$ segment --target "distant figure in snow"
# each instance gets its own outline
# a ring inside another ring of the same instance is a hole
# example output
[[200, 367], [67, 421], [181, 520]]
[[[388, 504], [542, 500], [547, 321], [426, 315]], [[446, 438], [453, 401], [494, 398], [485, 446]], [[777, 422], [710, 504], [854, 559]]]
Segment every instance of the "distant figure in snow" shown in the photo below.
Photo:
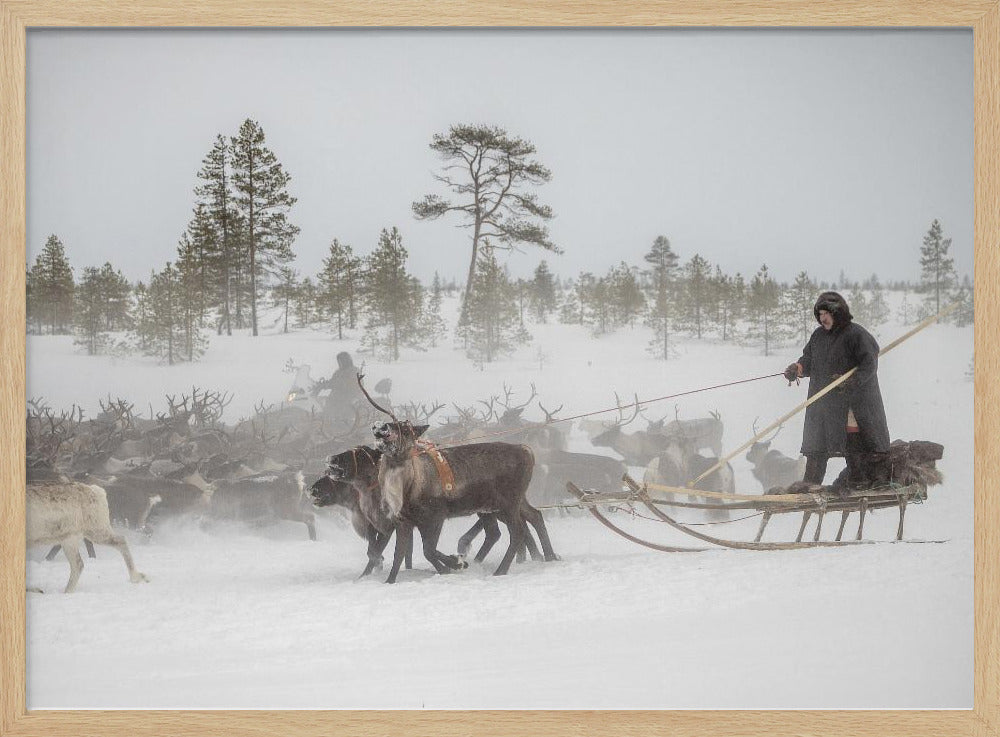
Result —
[[797, 362], [788, 366], [783, 373], [790, 385], [803, 377], [809, 377], [808, 396], [812, 397], [840, 376], [853, 368], [857, 369], [851, 377], [806, 409], [801, 453], [808, 458], [803, 481], [822, 485], [830, 456], [844, 456], [847, 464], [849, 488], [866, 488], [887, 483], [889, 478], [889, 433], [877, 376], [879, 347], [874, 337], [862, 327], [854, 323], [847, 303], [840, 294], [830, 291], [821, 294], [814, 305], [814, 315], [820, 326], [814, 331]]
[[318, 383], [317, 388], [330, 388], [330, 393], [326, 400], [324, 407], [324, 415], [334, 423], [338, 425], [349, 426], [354, 422], [354, 402], [362, 398], [357, 382], [357, 371], [349, 352], [339, 352], [336, 357], [338, 367], [330, 378]]

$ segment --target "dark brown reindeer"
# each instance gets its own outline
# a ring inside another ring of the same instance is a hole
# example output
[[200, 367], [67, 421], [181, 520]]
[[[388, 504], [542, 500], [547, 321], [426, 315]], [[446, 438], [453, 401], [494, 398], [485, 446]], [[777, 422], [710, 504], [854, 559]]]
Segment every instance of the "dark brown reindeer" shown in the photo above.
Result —
[[[368, 563], [359, 578], [369, 575], [376, 567], [381, 568], [383, 560], [383, 552], [392, 534], [393, 525], [381, 509], [378, 487], [378, 469], [382, 451], [365, 446], [360, 446], [329, 457], [327, 464], [327, 473], [315, 482], [309, 489], [313, 504], [317, 507], [336, 505], [346, 507], [351, 513], [351, 521], [354, 531], [368, 543], [367, 553]], [[405, 557], [407, 570], [412, 568], [412, 548]], [[454, 567], [460, 567], [457, 558], [451, 557], [453, 561]], [[378, 526], [371, 521], [372, 516], [378, 522]]]
[[[510, 538], [509, 546], [494, 575], [506, 575], [518, 549], [525, 541], [527, 519], [536, 529], [547, 560], [556, 560], [541, 513], [526, 502], [525, 493], [533, 472], [534, 456], [527, 446], [498, 443], [480, 443], [438, 450], [419, 448], [416, 440], [426, 427], [415, 428], [408, 422], [399, 422], [392, 413], [378, 406], [365, 391], [360, 373], [358, 383], [370, 403], [378, 410], [392, 417], [393, 421], [377, 423], [371, 428], [382, 453], [379, 470], [379, 485], [386, 514], [394, 523], [397, 536], [393, 566], [386, 582], [395, 582], [405, 551], [412, 539], [413, 526], [421, 531], [425, 556], [440, 574], [449, 569], [438, 560], [436, 547], [445, 518], [478, 513], [493, 513], [507, 525]], [[451, 478], [443, 478], [431, 454], [438, 454], [450, 470]]]

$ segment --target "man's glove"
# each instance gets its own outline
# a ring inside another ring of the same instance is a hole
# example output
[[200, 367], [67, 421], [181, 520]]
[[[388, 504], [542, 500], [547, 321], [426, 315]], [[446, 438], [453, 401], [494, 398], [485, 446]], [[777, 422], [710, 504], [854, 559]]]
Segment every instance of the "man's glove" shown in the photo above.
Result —
[[799, 367], [797, 363], [793, 363], [786, 368], [783, 373], [784, 378], [791, 384], [793, 382], [797, 382], [799, 375]]

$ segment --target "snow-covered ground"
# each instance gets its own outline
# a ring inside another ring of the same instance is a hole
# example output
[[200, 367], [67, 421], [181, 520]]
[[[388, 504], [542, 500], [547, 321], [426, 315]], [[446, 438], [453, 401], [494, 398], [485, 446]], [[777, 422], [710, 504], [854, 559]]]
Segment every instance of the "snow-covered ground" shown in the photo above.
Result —
[[[118, 553], [99, 546], [97, 560], [87, 560], [77, 593], [28, 595], [28, 707], [51, 708], [970, 708], [973, 691], [973, 386], [966, 376], [973, 350], [972, 327], [933, 326], [884, 357], [879, 372], [892, 438], [933, 440], [945, 445], [944, 484], [930, 489], [928, 502], [906, 511], [908, 539], [946, 542], [770, 552], [724, 550], [667, 554], [641, 548], [614, 535], [584, 512], [546, 515], [559, 562], [515, 564], [507, 577], [490, 576], [505, 545], [496, 547], [487, 562], [456, 575], [437, 576], [419, 554], [393, 587], [377, 576], [355, 581], [365, 562], [364, 546], [341, 514], [321, 512], [316, 543], [294, 522], [268, 528], [164, 526], [148, 541], [130, 536], [136, 562], [151, 583], [131, 586]], [[368, 377], [393, 379], [393, 400], [470, 404], [509, 385], [523, 398], [534, 381], [543, 404], [565, 417], [614, 405], [614, 394], [645, 399], [779, 371], [799, 354], [796, 342], [766, 358], [757, 348], [681, 339], [676, 359], [660, 362], [644, 353], [649, 334], [642, 328], [594, 340], [584, 329], [552, 324], [531, 327], [535, 341], [513, 357], [479, 370], [450, 346], [406, 355], [397, 365], [368, 361]], [[77, 355], [68, 337], [28, 337], [28, 393], [59, 409], [78, 402], [92, 414], [107, 394], [161, 410], [165, 394], [189, 393], [192, 386], [234, 392], [227, 421], [249, 414], [257, 401], [278, 402], [292, 381], [282, 370], [288, 359], [312, 364], [314, 377], [331, 374], [336, 352], [357, 346], [317, 332], [215, 338], [198, 364], [165, 367], [148, 360]], [[693, 418], [718, 409], [726, 426], [725, 448], [734, 448], [749, 439], [755, 418], [762, 427], [804, 400], [806, 391], [776, 378], [653, 404], [646, 417]], [[45, 563], [43, 547], [29, 550], [28, 584], [57, 593], [69, 574], [64, 558]], [[639, 536], [672, 545], [700, 545], [656, 522], [618, 512], [615, 521]], [[893, 540], [898, 516], [887, 509], [869, 517], [866, 538]], [[787, 454], [798, 452], [802, 416], [787, 423], [774, 445]], [[752, 540], [759, 518], [708, 529], [722, 537]], [[774, 518], [764, 539], [792, 540], [800, 519]], [[733, 460], [739, 492], [759, 492], [745, 459]], [[471, 519], [447, 522], [440, 549], [451, 550]], [[594, 451], [583, 434], [574, 428], [570, 449]], [[883, 345], [908, 329], [895, 324], [879, 331]], [[828, 480], [843, 466], [832, 460]]]

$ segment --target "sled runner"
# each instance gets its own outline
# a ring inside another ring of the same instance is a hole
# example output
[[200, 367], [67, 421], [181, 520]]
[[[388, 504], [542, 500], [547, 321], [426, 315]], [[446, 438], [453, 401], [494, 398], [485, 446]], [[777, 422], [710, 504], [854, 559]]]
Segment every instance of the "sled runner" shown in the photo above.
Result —
[[[812, 485], [801, 482], [761, 495], [752, 495], [707, 491], [690, 488], [638, 483], [627, 474], [622, 477], [628, 491], [610, 492], [582, 490], [573, 483], [566, 484], [568, 491], [604, 525], [632, 542], [665, 552], [688, 552], [702, 549], [665, 546], [640, 539], [621, 529], [598, 509], [599, 505], [643, 506], [653, 514], [655, 519], [701, 541], [724, 547], [749, 550], [783, 550], [813, 547], [839, 547], [877, 542], [863, 539], [865, 516], [871, 510], [895, 507], [900, 511], [896, 542], [919, 542], [902, 538], [907, 505], [923, 503], [927, 498], [927, 487], [942, 482], [934, 462], [942, 457], [943, 449], [940, 445], [923, 441], [896, 441], [891, 445], [892, 475], [887, 484], [865, 489], [848, 489], [840, 479], [831, 486]], [[740, 541], [712, 535], [694, 529], [691, 525], [680, 522], [664, 511], [663, 506], [712, 510], [751, 510], [763, 513], [761, 523], [754, 541]], [[772, 515], [801, 512], [802, 521], [795, 542], [761, 542], [764, 532]], [[820, 540], [825, 514], [841, 512], [840, 524], [834, 540]], [[860, 515], [855, 540], [842, 540], [848, 517], [853, 511]], [[802, 539], [808, 522], [814, 513], [818, 517], [812, 541]], [[705, 500], [701, 501], [679, 501], [658, 496], [663, 493]]]

